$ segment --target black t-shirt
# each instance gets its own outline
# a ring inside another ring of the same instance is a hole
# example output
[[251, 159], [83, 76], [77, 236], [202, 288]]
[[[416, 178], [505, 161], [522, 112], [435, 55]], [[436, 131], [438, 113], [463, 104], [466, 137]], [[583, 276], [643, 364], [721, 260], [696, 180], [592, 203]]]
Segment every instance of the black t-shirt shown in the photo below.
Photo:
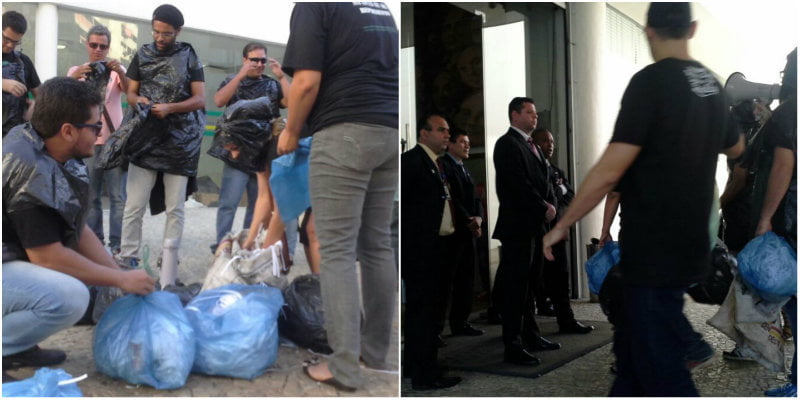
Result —
[[[30, 58], [21, 52], [12, 52], [10, 53], [3, 53], [2, 58], [4, 67], [8, 63], [13, 62], [17, 59], [17, 54], [24, 66], [24, 80], [23, 82], [29, 90], [36, 88], [41, 85], [40, 79]], [[9, 79], [14, 79], [5, 76], [5, 73], [2, 78]]]
[[[795, 98], [781, 104], [775, 111], [764, 127], [764, 147], [771, 161], [769, 168], [765, 168], [757, 173], [764, 174], [762, 181], [768, 182], [772, 164], [774, 160], [774, 152], [776, 148], [788, 149], [793, 152], [795, 162], [789, 187], [783, 197], [771, 221], [773, 230], [777, 234], [787, 237], [791, 243], [795, 243], [797, 232], [797, 140], [797, 103]], [[763, 199], [765, 193], [759, 193]], [[758, 203], [763, 206], [763, 202]]]
[[735, 145], [738, 138], [736, 130], [728, 123], [725, 98], [720, 85], [710, 72], [698, 62], [669, 58], [650, 65], [634, 75], [624, 95], [611, 142], [626, 143], [641, 146], [641, 151], [621, 180], [619, 186], [625, 233], [621, 238], [622, 273], [630, 284], [654, 287], [681, 287], [701, 280], [709, 271], [710, 253], [709, 219], [712, 205], [717, 158], [721, 150]]
[[3, 243], [13, 245], [19, 259], [26, 260], [28, 259], [23, 249], [31, 248], [62, 241], [65, 235], [66, 227], [61, 217], [54, 210], [40, 206], [34, 206], [30, 208], [10, 213], [3, 209]]
[[[41, 83], [34, 66], [30, 58], [21, 52], [14, 51], [9, 53], [2, 53], [2, 60], [3, 63], [2, 74], [3, 79], [11, 79], [16, 80], [24, 84], [27, 88], [29, 92], [33, 89], [38, 87]], [[18, 97], [3, 91], [3, 137], [15, 126], [25, 122], [23, 116], [27, 108], [26, 96]]]
[[322, 72], [321, 86], [313, 109], [307, 121], [313, 133], [335, 123], [350, 122], [368, 123], [397, 128], [398, 122], [398, 30], [387, 6], [382, 3], [296, 3], [292, 14], [290, 28], [291, 32], [283, 62], [283, 70], [291, 76], [298, 70], [306, 69]]

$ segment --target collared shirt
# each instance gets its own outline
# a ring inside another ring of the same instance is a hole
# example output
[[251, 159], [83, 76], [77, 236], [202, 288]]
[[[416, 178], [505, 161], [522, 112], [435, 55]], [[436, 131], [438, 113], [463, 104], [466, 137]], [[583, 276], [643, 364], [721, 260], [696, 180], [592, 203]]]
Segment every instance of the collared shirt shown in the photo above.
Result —
[[[444, 208], [439, 230], [439, 236], [446, 236], [454, 233], [455, 229], [454, 222], [452, 218], [453, 214], [450, 205], [450, 201], [448, 201], [450, 197], [450, 189], [443, 183], [446, 194], [445, 198], [443, 199], [444, 203]], [[427, 146], [421, 143], [418, 144], [420, 145], [438, 168], [437, 158], [438, 157], [435, 152]], [[444, 171], [437, 171], [439, 177], [441, 177]]]
[[461, 160], [451, 154], [452, 153], [446, 152], [446, 156], [450, 157], [459, 167], [460, 165], [461, 170], [465, 177], [468, 177], [469, 175], [464, 165], [463, 160]]
[[[512, 125], [511, 128], [513, 129], [521, 135], [522, 135], [523, 139], [526, 143], [530, 143], [531, 138], [532, 139], [531, 135], [528, 134], [524, 132], [520, 129]], [[538, 151], [533, 151], [534, 155], [538, 158], [537, 159], [541, 160], [541, 156], [539, 151], [537, 150]]]

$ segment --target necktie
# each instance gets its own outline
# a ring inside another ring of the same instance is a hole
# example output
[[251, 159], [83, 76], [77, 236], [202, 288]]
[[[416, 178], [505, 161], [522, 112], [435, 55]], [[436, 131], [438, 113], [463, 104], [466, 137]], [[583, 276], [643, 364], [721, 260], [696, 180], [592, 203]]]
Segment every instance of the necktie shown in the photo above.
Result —
[[437, 167], [439, 171], [440, 178], [442, 182], [446, 197], [448, 205], [450, 217], [453, 224], [455, 224], [456, 218], [455, 220], [454, 206], [452, 198], [450, 193], [450, 189], [444, 167], [443, 162], [440, 156], [436, 161]]
[[529, 137], [527, 140], [529, 146], [536, 157], [541, 160], [541, 158], [535, 144], [534, 143], [533, 139]]

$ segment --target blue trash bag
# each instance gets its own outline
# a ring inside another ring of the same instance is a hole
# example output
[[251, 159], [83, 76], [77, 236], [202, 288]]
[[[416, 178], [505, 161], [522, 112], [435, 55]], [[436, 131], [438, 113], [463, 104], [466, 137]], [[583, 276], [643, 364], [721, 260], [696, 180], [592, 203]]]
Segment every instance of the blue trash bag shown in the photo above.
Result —
[[59, 382], [65, 382], [73, 379], [73, 377], [62, 369], [52, 369], [44, 367], [36, 371], [34, 376], [24, 380], [2, 384], [2, 397], [82, 397], [82, 393], [76, 382], [59, 385]]
[[283, 222], [294, 220], [311, 205], [309, 190], [309, 158], [312, 136], [299, 140], [298, 148], [294, 152], [278, 157], [272, 161], [270, 180], [270, 187], [275, 198]]
[[197, 340], [195, 357], [192, 372], [210, 375], [219, 375], [247, 379], [252, 379], [259, 376], [277, 360], [279, 337], [277, 322], [278, 314], [283, 305], [283, 296], [279, 289], [265, 285], [230, 284], [202, 292], [186, 306], [186, 313], [196, 333]]
[[779, 302], [796, 293], [797, 277], [796, 271], [797, 267], [797, 256], [795, 252], [785, 239], [770, 231], [751, 240], [737, 256], [738, 266], [741, 275], [748, 287], [754, 290], [761, 298], [770, 302]]
[[121, 378], [133, 384], [145, 384], [158, 389], [173, 389], [182, 387], [185, 383], [194, 361], [196, 344], [195, 333], [185, 313], [179, 297], [171, 292], [158, 291], [145, 296], [127, 295], [115, 301], [103, 315], [95, 328], [93, 351], [97, 370], [112, 377]]
[[613, 266], [618, 264], [620, 260], [620, 251], [618, 242], [612, 241], [607, 243], [596, 253], [586, 261], [585, 266], [588, 278], [589, 289], [591, 293], [599, 294], [600, 290], [608, 272]]

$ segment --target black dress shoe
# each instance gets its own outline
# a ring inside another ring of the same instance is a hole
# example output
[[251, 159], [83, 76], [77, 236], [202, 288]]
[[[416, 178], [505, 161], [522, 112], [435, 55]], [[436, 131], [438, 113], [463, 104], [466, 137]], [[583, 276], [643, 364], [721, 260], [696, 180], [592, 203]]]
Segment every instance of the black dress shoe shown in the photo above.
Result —
[[422, 391], [442, 389], [448, 388], [456, 385], [462, 381], [461, 377], [452, 376], [450, 377], [440, 377], [430, 382], [420, 383], [412, 383], [412, 390]]
[[486, 332], [483, 330], [477, 329], [468, 323], [466, 323], [458, 329], [451, 329], [452, 336], [480, 336]]
[[571, 323], [564, 325], [560, 325], [559, 329], [559, 333], [576, 334], [585, 334], [590, 332], [595, 329], [594, 326], [589, 325], [585, 325], [578, 321], [572, 321]]
[[534, 356], [524, 349], [516, 347], [506, 347], [504, 354], [504, 362], [520, 365], [535, 366], [540, 364], [540, 359]]
[[552, 317], [556, 316], [556, 313], [552, 305], [548, 305], [544, 307], [542, 307], [537, 309], [537, 314], [541, 316], [547, 316]]
[[552, 342], [540, 336], [531, 340], [527, 340], [525, 349], [528, 351], [537, 351], [552, 350], [556, 350], [561, 348], [560, 343]]
[[4, 368], [31, 367], [39, 367], [50, 366], [62, 363], [66, 358], [66, 353], [59, 350], [49, 350], [41, 349], [38, 345], [24, 351], [3, 357], [2, 362]]
[[436, 341], [436, 345], [438, 348], [442, 348], [447, 346], [447, 342], [443, 339], [441, 335], [437, 335]]
[[503, 324], [502, 323], [502, 318], [500, 313], [494, 309], [490, 308], [487, 313], [487, 323], [493, 325]]

